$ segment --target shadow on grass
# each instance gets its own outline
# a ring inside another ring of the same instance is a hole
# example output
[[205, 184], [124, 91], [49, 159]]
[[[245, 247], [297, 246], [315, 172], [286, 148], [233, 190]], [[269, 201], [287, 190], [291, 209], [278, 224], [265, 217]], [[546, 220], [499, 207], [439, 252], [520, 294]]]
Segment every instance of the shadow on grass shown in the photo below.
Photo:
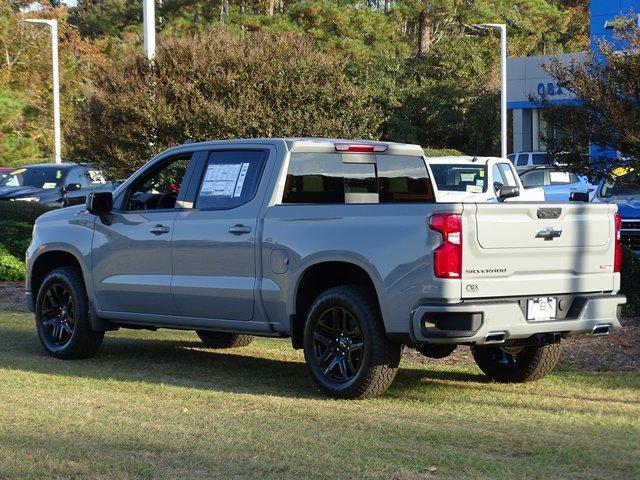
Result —
[[[244, 355], [238, 350], [205, 350], [199, 341], [112, 337], [107, 336], [96, 358], [79, 361], [62, 361], [54, 359], [45, 354], [38, 342], [34, 332], [27, 330], [0, 330], [0, 368], [12, 369], [73, 377], [86, 377], [171, 385], [208, 390], [298, 398], [326, 398], [315, 388], [304, 363], [253, 356], [252, 347], [248, 347]], [[407, 368], [401, 368], [389, 395], [393, 397], [405, 395], [423, 397], [414, 387], [429, 388], [429, 383], [455, 382], [447, 384], [447, 388], [464, 390], [478, 388], [478, 383], [486, 384], [480, 388], [501, 388], [491, 386], [483, 375], [458, 371]], [[604, 382], [603, 387], [620, 388], [617, 381], [611, 378], [611, 385], [599, 376], [590, 379], [596, 383]]]
[[[217, 391], [270, 395], [297, 398], [327, 398], [315, 388], [304, 363], [253, 356], [249, 346], [246, 355], [241, 354], [241, 350], [205, 350], [199, 341], [191, 341], [113, 337], [107, 336], [97, 356], [92, 359], [73, 361], [61, 361], [46, 355], [39, 344], [34, 332], [23, 330], [0, 330], [0, 368], [74, 377], [84, 377], [164, 384]], [[425, 381], [485, 381], [483, 376], [458, 372], [406, 369], [400, 368], [395, 384], [400, 388], [415, 386]]]

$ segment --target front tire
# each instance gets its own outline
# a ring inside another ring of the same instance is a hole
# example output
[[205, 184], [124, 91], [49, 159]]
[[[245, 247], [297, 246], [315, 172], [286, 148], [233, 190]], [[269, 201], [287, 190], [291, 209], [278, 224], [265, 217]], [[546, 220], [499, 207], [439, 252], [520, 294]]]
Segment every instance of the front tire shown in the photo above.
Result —
[[479, 368], [492, 380], [503, 383], [519, 383], [538, 380], [542, 378], [553, 370], [559, 361], [561, 350], [560, 343], [555, 343], [542, 346], [516, 347], [484, 346], [475, 346], [471, 348], [474, 359]]
[[36, 326], [39, 339], [46, 352], [52, 356], [61, 359], [74, 359], [91, 357], [95, 355], [103, 340], [104, 332], [93, 331], [90, 324], [89, 304], [82, 276], [78, 268], [68, 267], [62, 267], [54, 270], [47, 275], [41, 285], [36, 299], [35, 312]]
[[396, 375], [400, 359], [401, 346], [388, 340], [385, 333], [376, 300], [368, 289], [358, 286], [342, 286], [329, 289], [320, 295], [310, 308], [304, 330], [304, 353], [306, 362], [313, 379], [321, 390], [331, 396], [338, 398], [356, 399], [372, 397], [382, 394], [392, 383]]
[[196, 331], [203, 344], [208, 348], [217, 349], [236, 348], [248, 346], [252, 342], [253, 337], [249, 335], [236, 334], [220, 332], [202, 331]]

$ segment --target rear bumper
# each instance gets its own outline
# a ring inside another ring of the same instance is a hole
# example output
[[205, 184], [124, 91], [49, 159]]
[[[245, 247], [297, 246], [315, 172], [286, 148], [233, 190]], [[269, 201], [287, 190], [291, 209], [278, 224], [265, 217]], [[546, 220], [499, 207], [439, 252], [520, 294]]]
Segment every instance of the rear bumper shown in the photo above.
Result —
[[596, 326], [608, 326], [607, 332], [620, 329], [620, 306], [627, 302], [624, 295], [595, 294], [589, 295], [575, 296], [571, 307], [564, 318], [547, 321], [527, 321], [521, 305], [514, 299], [492, 300], [451, 304], [424, 304], [415, 309], [412, 316], [412, 332], [413, 340], [420, 343], [475, 344], [498, 343], [495, 338], [500, 338], [499, 334], [503, 334], [504, 341], [528, 338], [536, 334], [559, 333], [564, 337], [576, 334], [591, 333]]

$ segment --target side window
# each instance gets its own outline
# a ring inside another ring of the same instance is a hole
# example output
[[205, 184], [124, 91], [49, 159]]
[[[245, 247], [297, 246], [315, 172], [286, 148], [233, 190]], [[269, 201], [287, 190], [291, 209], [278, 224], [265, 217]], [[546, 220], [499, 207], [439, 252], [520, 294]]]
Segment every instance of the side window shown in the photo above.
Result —
[[246, 203], [252, 199], [256, 192], [268, 154], [267, 150], [222, 150], [210, 152], [203, 175], [201, 180], [194, 208], [203, 208], [226, 209], [234, 208]]
[[191, 160], [192, 155], [188, 154], [183, 156], [173, 157], [144, 173], [129, 189], [125, 203], [125, 210], [130, 211], [147, 210], [170, 209], [175, 208], [177, 198], [179, 194], [187, 168]]
[[545, 175], [544, 170], [531, 170], [533, 171], [527, 172], [520, 177], [524, 187], [537, 187], [544, 186], [545, 182]]
[[532, 157], [532, 164], [537, 166], [542, 165], [549, 164], [550, 162], [549, 156], [546, 154], [533, 154]]
[[516, 154], [511, 154], [507, 156], [508, 160], [512, 162], [515, 166], [516, 160]]
[[502, 174], [502, 176], [505, 181], [505, 185], [510, 186], [518, 186], [514, 175], [511, 169], [509, 164], [504, 163], [500, 163], [498, 166]]
[[517, 166], [527, 166], [528, 162], [528, 154], [519, 154], [518, 157], [517, 162]]
[[85, 169], [79, 167], [70, 169], [67, 175], [65, 182], [66, 185], [73, 183], [79, 183], [83, 189], [89, 187], [89, 180], [87, 177]]
[[499, 188], [500, 188], [506, 185], [506, 181], [503, 177], [502, 173], [497, 163], [492, 167], [493, 187], [496, 192]]
[[428, 202], [434, 202], [434, 194], [430, 178], [423, 158], [415, 156], [391, 155], [378, 155], [377, 160], [377, 168], [380, 199], [380, 203]]

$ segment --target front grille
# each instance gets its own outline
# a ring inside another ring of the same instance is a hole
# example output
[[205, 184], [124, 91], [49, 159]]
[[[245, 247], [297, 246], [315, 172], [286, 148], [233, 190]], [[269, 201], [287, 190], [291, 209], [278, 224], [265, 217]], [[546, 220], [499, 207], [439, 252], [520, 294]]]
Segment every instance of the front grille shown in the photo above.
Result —
[[636, 231], [621, 229], [621, 238], [622, 244], [630, 248], [635, 251], [640, 251], [640, 230]]
[[640, 220], [624, 220], [623, 218], [622, 223], [622, 230], [635, 229], [636, 229], [640, 230]]

